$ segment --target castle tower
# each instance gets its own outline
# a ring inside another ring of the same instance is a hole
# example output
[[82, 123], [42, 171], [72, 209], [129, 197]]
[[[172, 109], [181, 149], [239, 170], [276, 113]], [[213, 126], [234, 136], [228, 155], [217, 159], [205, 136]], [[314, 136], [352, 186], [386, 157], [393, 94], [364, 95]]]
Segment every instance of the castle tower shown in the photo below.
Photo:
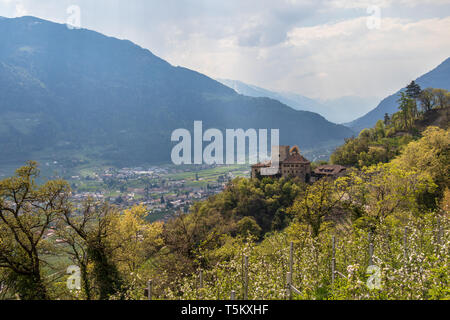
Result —
[[286, 160], [289, 155], [289, 148], [291, 147], [287, 146], [280, 146], [280, 161], [282, 161]]

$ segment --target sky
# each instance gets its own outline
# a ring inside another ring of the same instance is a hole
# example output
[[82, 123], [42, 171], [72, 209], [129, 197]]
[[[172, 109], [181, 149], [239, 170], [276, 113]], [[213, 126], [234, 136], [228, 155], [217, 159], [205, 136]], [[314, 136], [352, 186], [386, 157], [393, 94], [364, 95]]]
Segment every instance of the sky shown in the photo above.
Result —
[[450, 0], [223, 0], [0, 0], [0, 16], [11, 17], [30, 15], [60, 23], [79, 24], [83, 28], [89, 29], [122, 39], [128, 39], [149, 50], [174, 65], [180, 65], [200, 72], [212, 77], [238, 80], [272, 90], [298, 93], [312, 98], [331, 99], [343, 96], [384, 97], [397, 91], [412, 80], [429, 71], [450, 56]]

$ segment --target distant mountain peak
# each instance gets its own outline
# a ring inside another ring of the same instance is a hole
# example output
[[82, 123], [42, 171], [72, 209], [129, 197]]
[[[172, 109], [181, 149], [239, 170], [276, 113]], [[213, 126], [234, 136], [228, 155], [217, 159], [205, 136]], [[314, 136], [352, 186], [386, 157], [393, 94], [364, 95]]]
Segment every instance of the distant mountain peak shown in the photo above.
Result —
[[53, 22], [46, 20], [33, 16], [22, 16], [18, 17], [9, 18], [5, 17], [0, 17], [1, 18], [8, 20], [14, 20], [24, 22], [36, 22], [40, 23], [57, 24], [61, 24], [59, 23]]
[[291, 107], [296, 110], [308, 111], [318, 113], [328, 120], [337, 123], [342, 123], [354, 119], [355, 115], [361, 115], [378, 103], [379, 99], [374, 97], [366, 98], [351, 96], [342, 97], [335, 99], [328, 99], [324, 100], [312, 99], [296, 93], [288, 92], [277, 92], [262, 88], [251, 84], [247, 84], [241, 81], [226, 79], [216, 79], [220, 82], [235, 90], [238, 93], [254, 97], [268, 97], [279, 101]]

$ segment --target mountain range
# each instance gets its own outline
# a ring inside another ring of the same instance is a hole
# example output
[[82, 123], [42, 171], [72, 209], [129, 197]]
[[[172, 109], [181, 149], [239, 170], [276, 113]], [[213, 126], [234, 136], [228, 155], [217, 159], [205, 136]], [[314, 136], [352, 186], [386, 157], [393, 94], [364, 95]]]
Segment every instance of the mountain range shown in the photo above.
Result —
[[281, 144], [298, 145], [302, 150], [341, 142], [354, 133], [349, 128], [329, 122], [317, 113], [295, 110], [280, 102], [269, 98], [258, 98], [241, 95], [228, 87], [200, 73], [181, 67], [172, 65], [143, 48], [127, 40], [121, 40], [84, 29], [69, 29], [64, 25], [32, 17], [0, 18], [0, 163], [16, 163], [31, 159], [53, 159], [60, 157], [74, 160], [87, 158], [102, 161], [109, 164], [126, 165], [169, 162], [172, 147], [171, 134], [176, 128], [186, 128], [192, 132], [194, 120], [202, 120], [204, 128], [231, 129], [237, 128], [280, 129], [280, 140]]
[[288, 92], [280, 92], [268, 90], [263, 88], [236, 80], [224, 79], [216, 79], [220, 82], [226, 85], [241, 94], [253, 97], [268, 97], [279, 101], [297, 110], [309, 111], [318, 113], [330, 121], [336, 123], [344, 123], [353, 120], [357, 117], [365, 114], [376, 106], [379, 101], [378, 97], [370, 97], [346, 96], [333, 99], [325, 99], [321, 100], [309, 98], [299, 94]]
[[[217, 80], [242, 94], [255, 97], [269, 97], [278, 100], [291, 107], [297, 110], [305, 110], [319, 113], [330, 121], [337, 123], [341, 123], [349, 127], [357, 134], [363, 129], [373, 127], [378, 120], [383, 119], [386, 113], [391, 115], [398, 111], [398, 100], [401, 92], [405, 90], [405, 88], [400, 89], [395, 93], [378, 102], [379, 98], [371, 97], [366, 98], [354, 96], [346, 96], [335, 99], [321, 100], [312, 99], [295, 93], [276, 92], [235, 80], [219, 79]], [[450, 90], [450, 58], [448, 58], [429, 72], [414, 80], [424, 89], [428, 87], [439, 88]], [[406, 85], [411, 80], [405, 79]], [[349, 121], [352, 117], [357, 119]]]

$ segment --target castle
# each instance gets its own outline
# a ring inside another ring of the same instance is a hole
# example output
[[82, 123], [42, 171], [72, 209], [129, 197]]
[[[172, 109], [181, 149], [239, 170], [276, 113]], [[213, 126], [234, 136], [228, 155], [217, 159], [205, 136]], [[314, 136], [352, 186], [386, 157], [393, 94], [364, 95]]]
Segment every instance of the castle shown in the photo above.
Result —
[[[290, 148], [290, 146], [272, 146], [272, 160], [263, 163], [259, 163], [252, 166], [251, 174], [252, 178], [257, 178], [263, 176], [261, 173], [262, 169], [271, 169], [270, 175], [264, 173], [264, 176], [277, 177], [298, 177], [305, 182], [309, 182], [311, 178], [311, 166], [310, 162], [300, 154], [300, 149], [296, 146]], [[275, 166], [277, 162], [279, 165]]]

